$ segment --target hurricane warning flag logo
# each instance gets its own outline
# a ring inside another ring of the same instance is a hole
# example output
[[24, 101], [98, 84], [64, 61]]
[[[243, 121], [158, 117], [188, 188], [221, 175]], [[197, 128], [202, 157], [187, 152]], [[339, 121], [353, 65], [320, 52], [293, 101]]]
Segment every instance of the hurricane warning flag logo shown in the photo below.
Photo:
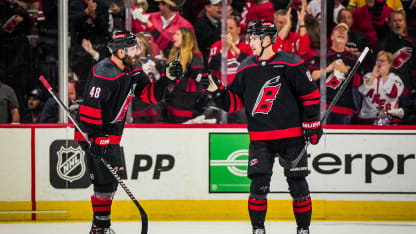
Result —
[[74, 148], [71, 146], [67, 147], [61, 146], [60, 150], [57, 153], [58, 161], [56, 165], [57, 175], [62, 179], [71, 182], [78, 180], [83, 177], [86, 171], [86, 167], [84, 158], [85, 154], [81, 147]]

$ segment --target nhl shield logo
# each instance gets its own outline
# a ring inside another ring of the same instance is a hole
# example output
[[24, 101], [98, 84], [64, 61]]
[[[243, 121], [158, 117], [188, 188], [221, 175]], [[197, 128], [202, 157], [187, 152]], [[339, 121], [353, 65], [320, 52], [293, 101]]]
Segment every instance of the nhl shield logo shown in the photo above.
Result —
[[72, 182], [79, 179], [83, 177], [86, 171], [86, 167], [84, 158], [85, 154], [81, 147], [73, 148], [71, 145], [67, 148], [62, 145], [60, 149], [57, 153], [58, 161], [56, 167], [57, 172], [60, 178], [67, 181]]
[[87, 172], [88, 168], [87, 163], [85, 152], [77, 142], [73, 140], [54, 140], [50, 146], [50, 168], [49, 166], [50, 174], [49, 178], [51, 184], [54, 188], [61, 189], [74, 189], [85, 188], [89, 187], [91, 183]]

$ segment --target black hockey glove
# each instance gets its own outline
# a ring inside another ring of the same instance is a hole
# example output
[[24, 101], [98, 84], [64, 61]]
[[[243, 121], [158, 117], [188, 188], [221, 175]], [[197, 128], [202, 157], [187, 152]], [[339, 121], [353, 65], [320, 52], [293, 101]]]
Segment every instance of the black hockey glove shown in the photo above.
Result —
[[91, 140], [91, 144], [88, 148], [88, 153], [92, 155], [95, 159], [99, 159], [105, 155], [107, 149], [107, 145], [108, 145], [110, 140], [109, 139], [107, 136], [100, 136], [96, 137], [92, 137]]
[[219, 79], [212, 74], [204, 74], [201, 78], [200, 82], [200, 86], [202, 90], [205, 90], [209, 92], [210, 93], [215, 93], [220, 90], [224, 89], [224, 87]]
[[139, 63], [135, 63], [135, 64], [129, 66], [128, 69], [129, 73], [134, 77], [138, 75], [142, 72], [143, 72], [142, 67], [143, 66]]
[[165, 74], [168, 79], [172, 80], [176, 80], [176, 79], [181, 77], [183, 72], [183, 70], [182, 66], [179, 61], [170, 61], [165, 67]]
[[302, 125], [305, 141], [309, 142], [314, 145], [318, 144], [319, 141], [322, 135], [323, 131], [319, 120], [314, 122], [303, 122]]

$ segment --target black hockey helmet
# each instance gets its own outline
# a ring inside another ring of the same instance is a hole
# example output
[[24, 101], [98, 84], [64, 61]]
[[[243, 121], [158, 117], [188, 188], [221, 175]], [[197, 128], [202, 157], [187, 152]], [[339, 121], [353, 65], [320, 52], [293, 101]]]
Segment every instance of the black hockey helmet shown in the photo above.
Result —
[[251, 35], [259, 35], [261, 40], [263, 40], [266, 36], [270, 36], [273, 42], [275, 41], [277, 34], [277, 30], [274, 23], [270, 21], [266, 20], [259, 20], [261, 21], [256, 21], [248, 27], [246, 36], [248, 37]]
[[116, 30], [115, 32], [114, 30], [112, 37], [108, 43], [108, 45], [107, 45], [109, 49], [112, 54], [117, 52], [119, 48], [120, 49], [124, 49], [138, 45], [138, 43], [136, 37], [132, 32], [126, 31]]

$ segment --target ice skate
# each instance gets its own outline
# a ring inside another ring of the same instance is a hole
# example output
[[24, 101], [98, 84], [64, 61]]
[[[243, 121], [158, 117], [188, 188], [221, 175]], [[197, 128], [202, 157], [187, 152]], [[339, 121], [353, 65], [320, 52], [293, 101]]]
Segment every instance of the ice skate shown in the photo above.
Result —
[[297, 234], [310, 234], [309, 230], [307, 227], [306, 229], [302, 228], [298, 228], [297, 230]]
[[90, 230], [89, 234], [116, 234], [114, 230], [111, 228], [101, 228], [97, 227], [94, 225], [93, 225]]
[[265, 229], [263, 228], [257, 228], [253, 229], [253, 234], [265, 234]]

